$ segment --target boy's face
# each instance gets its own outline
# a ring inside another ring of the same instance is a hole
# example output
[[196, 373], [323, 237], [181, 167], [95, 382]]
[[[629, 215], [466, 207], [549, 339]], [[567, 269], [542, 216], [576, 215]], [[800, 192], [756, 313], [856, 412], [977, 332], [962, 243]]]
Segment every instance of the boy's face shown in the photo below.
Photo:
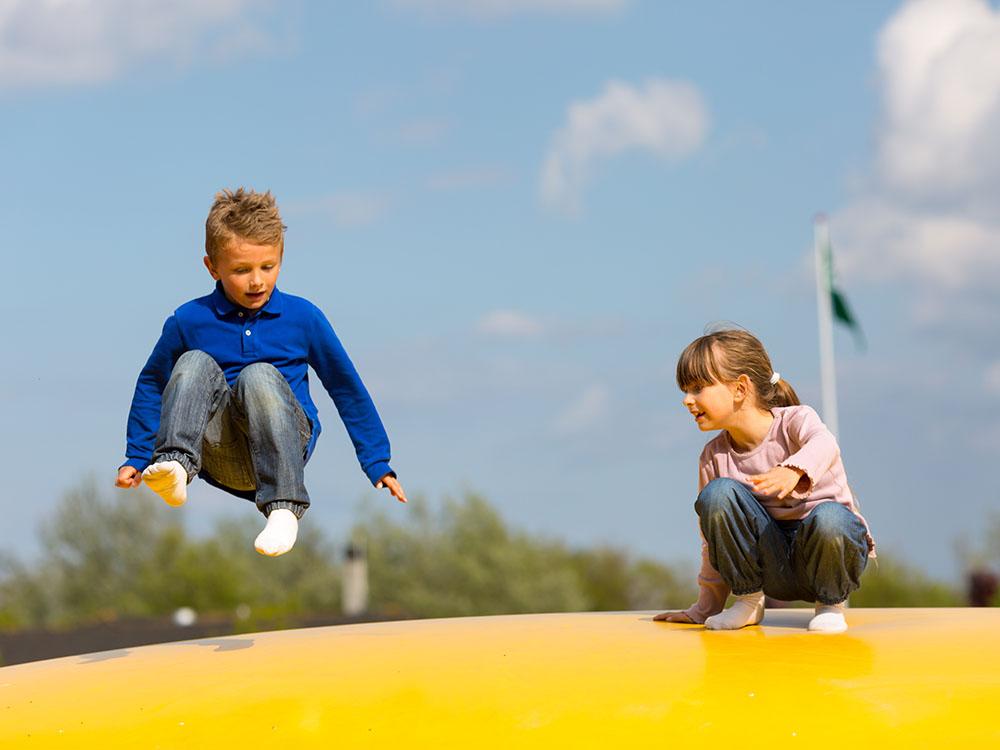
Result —
[[267, 303], [276, 284], [282, 260], [282, 247], [273, 245], [259, 245], [236, 237], [226, 248], [219, 253], [214, 262], [206, 255], [203, 262], [214, 280], [220, 281], [226, 296], [233, 303], [249, 310], [259, 310]]

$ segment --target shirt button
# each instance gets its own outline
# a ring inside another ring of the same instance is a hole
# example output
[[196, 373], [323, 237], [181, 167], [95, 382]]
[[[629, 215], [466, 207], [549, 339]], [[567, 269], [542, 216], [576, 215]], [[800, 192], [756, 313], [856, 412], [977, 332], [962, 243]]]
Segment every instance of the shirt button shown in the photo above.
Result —
[[250, 336], [251, 335], [251, 331], [248, 330], [244, 332], [246, 336]]
[[244, 317], [244, 313], [243, 312], [239, 312], [238, 315], [240, 318]]

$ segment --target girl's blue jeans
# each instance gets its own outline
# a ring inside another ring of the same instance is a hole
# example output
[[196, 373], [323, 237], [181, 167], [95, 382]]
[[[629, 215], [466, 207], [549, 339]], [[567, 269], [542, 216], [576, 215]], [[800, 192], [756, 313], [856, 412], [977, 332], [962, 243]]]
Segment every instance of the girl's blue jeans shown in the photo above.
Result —
[[161, 418], [152, 463], [174, 459], [184, 467], [190, 480], [196, 475], [230, 493], [253, 501], [265, 516], [277, 508], [288, 508], [300, 518], [309, 504], [309, 497], [304, 485], [305, 452], [311, 436], [311, 425], [300, 404], [279, 370], [269, 363], [253, 363], [242, 369], [232, 389], [228, 385], [223, 371], [211, 356], [200, 350], [189, 350], [178, 358], [162, 396]]
[[695, 506], [708, 548], [710, 562], [737, 596], [763, 590], [767, 595], [780, 600], [802, 600], [833, 604], [843, 601], [860, 586], [860, 578], [866, 566], [868, 549], [866, 530], [862, 521], [846, 507], [833, 501], [820, 503], [801, 521], [775, 521], [756, 499], [748, 487], [734, 480], [722, 478], [709, 482], [699, 494]]

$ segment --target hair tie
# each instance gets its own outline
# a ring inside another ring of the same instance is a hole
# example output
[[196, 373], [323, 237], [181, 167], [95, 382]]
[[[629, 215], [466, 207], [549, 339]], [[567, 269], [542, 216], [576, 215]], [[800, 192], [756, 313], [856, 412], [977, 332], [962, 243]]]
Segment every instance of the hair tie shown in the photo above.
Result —
[[780, 372], [775, 371], [770, 378], [769, 382], [773, 385], [778, 383], [781, 378]]

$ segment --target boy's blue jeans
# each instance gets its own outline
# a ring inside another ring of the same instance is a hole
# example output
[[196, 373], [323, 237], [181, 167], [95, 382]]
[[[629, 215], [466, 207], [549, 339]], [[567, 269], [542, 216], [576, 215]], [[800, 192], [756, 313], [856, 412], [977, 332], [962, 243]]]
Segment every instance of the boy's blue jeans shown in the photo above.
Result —
[[845, 506], [832, 501], [819, 504], [802, 521], [775, 521], [755, 498], [749, 488], [737, 481], [723, 478], [710, 481], [699, 494], [695, 506], [708, 548], [710, 562], [737, 596], [763, 590], [767, 595], [780, 600], [802, 600], [833, 604], [843, 601], [860, 586], [860, 578], [866, 566], [868, 549], [865, 526], [862, 521]]
[[265, 516], [277, 508], [288, 508], [300, 519], [310, 502], [304, 483], [305, 452], [311, 436], [311, 425], [300, 404], [279, 370], [269, 363], [251, 363], [241, 371], [233, 388], [229, 387], [223, 372], [214, 359], [203, 351], [191, 350], [181, 355], [175, 365], [162, 397], [161, 419], [152, 462], [176, 460], [185, 468], [190, 481], [198, 473], [208, 482], [235, 495], [253, 500]]

